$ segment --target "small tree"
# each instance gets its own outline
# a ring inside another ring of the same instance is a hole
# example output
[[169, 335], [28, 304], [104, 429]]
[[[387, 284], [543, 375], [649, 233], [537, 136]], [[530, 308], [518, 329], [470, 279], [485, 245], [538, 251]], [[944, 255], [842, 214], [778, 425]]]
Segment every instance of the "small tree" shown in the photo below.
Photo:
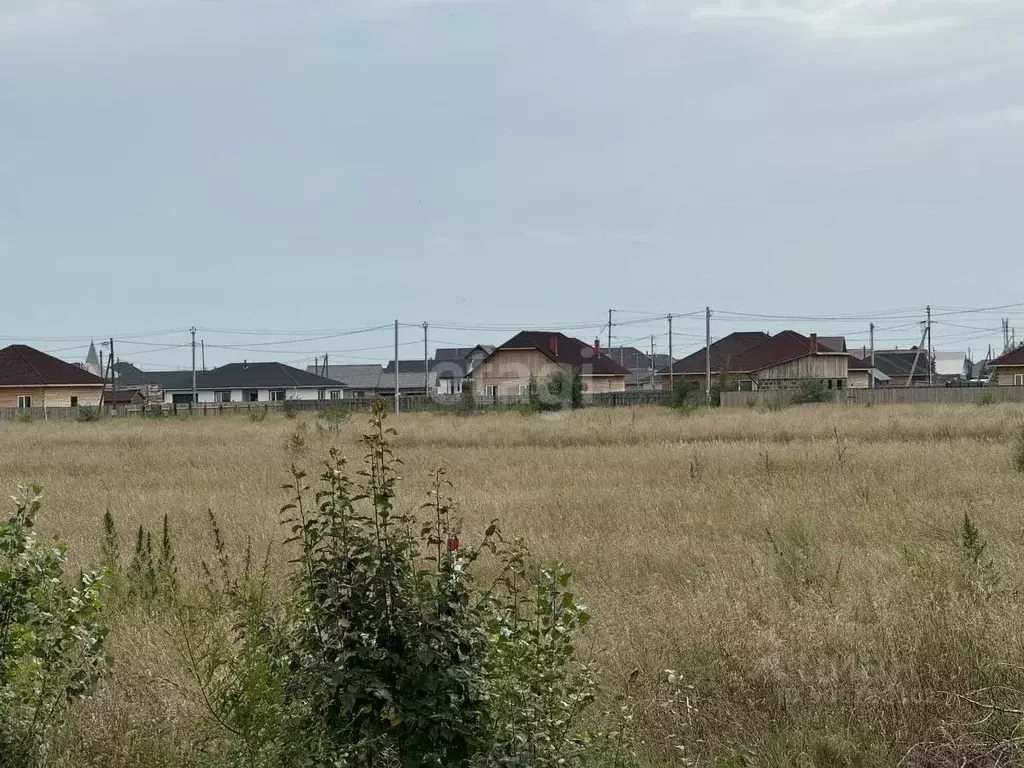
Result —
[[458, 406], [458, 411], [462, 413], [472, 413], [476, 408], [475, 395], [473, 385], [471, 380], [465, 380], [463, 384]]
[[689, 379], [683, 378], [679, 378], [674, 381], [672, 392], [672, 399], [671, 403], [673, 407], [680, 408], [688, 407], [693, 404], [696, 398], [698, 387], [697, 383]]
[[98, 573], [82, 573], [74, 587], [65, 584], [66, 552], [59, 543], [41, 541], [33, 528], [41, 506], [41, 487], [33, 485], [19, 488], [14, 515], [0, 525], [0, 765], [37, 766], [50, 764], [46, 758], [64, 719], [65, 712], [73, 700], [89, 693], [107, 669], [104, 641], [106, 631], [100, 621], [102, 578]]

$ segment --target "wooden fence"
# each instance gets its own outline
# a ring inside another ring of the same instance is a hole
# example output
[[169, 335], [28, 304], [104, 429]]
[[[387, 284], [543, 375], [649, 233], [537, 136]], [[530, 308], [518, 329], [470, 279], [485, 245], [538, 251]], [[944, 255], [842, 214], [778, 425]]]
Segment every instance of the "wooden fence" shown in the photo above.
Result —
[[[200, 417], [281, 412], [306, 413], [325, 412], [339, 407], [348, 411], [368, 411], [377, 398], [350, 398], [341, 400], [289, 400], [284, 402], [171, 404], [116, 408], [105, 406], [101, 409], [55, 408], [0, 409], [0, 420], [49, 421], [68, 421], [85, 420], [88, 413], [97, 413], [101, 418], [114, 417], [157, 418], [165, 416], [193, 416]], [[584, 405], [592, 407], [624, 407], [667, 404], [672, 400], [669, 392], [635, 390], [626, 392], [584, 394]], [[408, 395], [400, 397], [400, 411], [405, 412], [456, 411], [465, 407], [459, 395]], [[473, 410], [484, 411], [514, 410], [525, 398], [516, 396], [476, 397]], [[393, 396], [385, 399], [392, 403]]]
[[[1024, 386], [989, 386], [985, 387], [889, 387], [874, 389], [846, 389], [830, 393], [834, 403], [852, 405], [948, 404], [969, 404], [1015, 402], [1024, 402]], [[722, 405], [726, 407], [748, 406], [753, 407], [779, 407], [789, 403], [794, 393], [779, 391], [762, 391], [758, 392], [722, 392]]]

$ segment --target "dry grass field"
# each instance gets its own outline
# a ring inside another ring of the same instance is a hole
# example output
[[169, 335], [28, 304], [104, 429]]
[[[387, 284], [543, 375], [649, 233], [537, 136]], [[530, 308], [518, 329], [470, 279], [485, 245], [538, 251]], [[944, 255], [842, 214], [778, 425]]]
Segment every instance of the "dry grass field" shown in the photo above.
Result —
[[[467, 539], [497, 517], [506, 533], [522, 536], [537, 556], [567, 562], [595, 619], [587, 636], [609, 696], [622, 689], [631, 670], [641, 670], [630, 701], [651, 764], [676, 764], [684, 754], [704, 765], [810, 766], [877, 765], [1020, 765], [1016, 742], [1024, 694], [1024, 480], [1010, 458], [1024, 410], [1014, 406], [874, 408], [804, 407], [767, 412], [744, 409], [686, 415], [659, 408], [603, 410], [541, 416], [415, 414], [392, 419], [404, 468], [401, 503], [412, 509], [424, 501], [432, 468], [444, 465], [451, 475]], [[75, 566], [96, 563], [102, 513], [112, 511], [126, 551], [138, 524], [157, 529], [165, 512], [171, 520], [180, 570], [198, 579], [200, 561], [211, 556], [206, 510], [214, 511], [229, 541], [241, 549], [249, 536], [256, 551], [282, 538], [278, 513], [291, 461], [314, 468], [332, 443], [357, 460], [362, 417], [357, 414], [335, 434], [323, 434], [309, 416], [304, 449], [288, 445], [300, 421], [272, 417], [259, 424], [242, 417], [125, 422], [0, 424], [0, 486], [35, 480], [46, 488], [42, 528], [67, 542]], [[135, 610], [112, 616], [113, 675], [95, 697], [78, 705], [61, 761], [75, 766], [202, 765], [205, 719], [180, 659], [171, 618]], [[665, 710], [655, 704], [657, 681], [666, 669], [678, 670], [688, 686], [689, 705]], [[989, 543], [975, 563], [959, 541], [966, 512]]]

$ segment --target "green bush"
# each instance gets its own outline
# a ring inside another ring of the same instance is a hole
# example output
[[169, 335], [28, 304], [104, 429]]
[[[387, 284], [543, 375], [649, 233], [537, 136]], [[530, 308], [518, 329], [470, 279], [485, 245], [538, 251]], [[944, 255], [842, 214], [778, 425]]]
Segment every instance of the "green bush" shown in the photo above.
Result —
[[108, 668], [104, 649], [105, 629], [100, 621], [102, 577], [94, 572], [81, 574], [75, 586], [65, 584], [66, 553], [60, 544], [40, 540], [34, 526], [42, 504], [40, 486], [20, 487], [13, 516], [0, 525], [0, 764], [7, 766], [39, 766], [48, 764], [48, 755], [63, 724], [70, 702], [89, 693]]
[[683, 378], [677, 378], [673, 385], [671, 403], [673, 407], [680, 408], [686, 408], [697, 404], [699, 397], [699, 385], [695, 382], [689, 379]]
[[821, 379], [802, 379], [797, 390], [793, 395], [791, 401], [795, 405], [828, 403], [833, 402], [834, 398], [832, 391], [828, 389], [825, 380]]
[[299, 409], [297, 401], [293, 399], [284, 399], [282, 406], [282, 410], [286, 418], [293, 419], [297, 416]]
[[82, 422], [94, 422], [99, 420], [100, 416], [100, 411], [99, 407], [89, 406], [79, 406], [76, 417], [77, 421]]
[[[293, 468], [292, 501], [283, 508], [290, 546], [295, 548], [294, 568], [284, 595], [276, 599], [268, 586], [267, 565], [253, 569], [248, 547], [239, 572], [215, 526], [216, 568], [208, 568], [208, 599], [179, 605], [185, 657], [202, 688], [201, 703], [209, 709], [228, 744], [229, 764], [251, 766], [582, 766], [601, 741], [586, 731], [584, 713], [594, 698], [594, 670], [577, 652], [578, 637], [590, 618], [573, 594], [570, 574], [559, 565], [537, 568], [520, 542], [505, 540], [493, 522], [472, 545], [464, 541], [442, 470], [435, 475], [430, 498], [417, 517], [397, 502], [398, 465], [385, 422], [387, 404], [375, 403], [370, 428], [361, 440], [366, 452], [364, 469], [351, 479], [344, 459], [333, 450], [314, 490], [303, 471]], [[494, 561], [484, 571], [497, 575], [478, 585], [477, 562], [485, 557]], [[617, 757], [606, 764], [625, 766]]]

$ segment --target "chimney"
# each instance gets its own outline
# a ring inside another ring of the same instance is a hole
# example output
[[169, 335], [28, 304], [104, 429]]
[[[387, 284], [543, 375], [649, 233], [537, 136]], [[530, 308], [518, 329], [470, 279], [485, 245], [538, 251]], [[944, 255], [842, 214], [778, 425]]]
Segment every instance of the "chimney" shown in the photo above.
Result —
[[600, 339], [595, 338], [593, 347], [594, 353], [595, 358], [600, 356], [601, 352], [600, 343]]
[[558, 339], [556, 335], [551, 335], [549, 339], [549, 346], [550, 350], [557, 360], [558, 354]]
[[810, 333], [809, 338], [810, 354], [815, 355], [818, 353], [818, 339], [816, 333]]

